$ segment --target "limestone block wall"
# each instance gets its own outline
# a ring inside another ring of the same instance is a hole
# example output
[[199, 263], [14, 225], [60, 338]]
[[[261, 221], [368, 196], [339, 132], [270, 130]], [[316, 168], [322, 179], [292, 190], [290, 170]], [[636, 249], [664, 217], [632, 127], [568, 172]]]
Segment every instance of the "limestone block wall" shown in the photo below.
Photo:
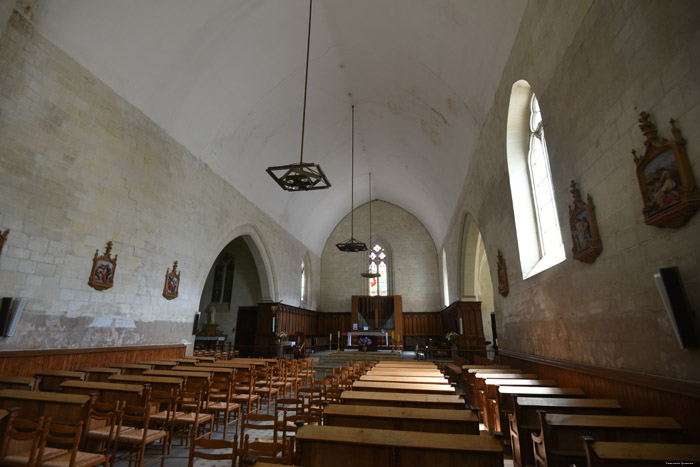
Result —
[[[437, 254], [434, 243], [426, 229], [415, 216], [393, 204], [375, 200], [372, 204], [372, 235], [381, 237], [389, 242], [392, 256], [393, 280], [394, 294], [402, 296], [403, 312], [414, 312], [437, 311], [442, 309], [440, 297]], [[321, 293], [319, 310], [327, 312], [351, 312], [351, 296], [362, 294], [363, 281], [368, 281], [360, 276], [363, 271], [362, 257], [366, 253], [346, 253], [338, 250], [336, 244], [349, 238], [351, 234], [351, 220], [349, 212], [338, 224], [330, 235], [324, 247], [321, 259]], [[354, 237], [367, 243], [369, 238], [369, 202], [355, 209], [354, 216]]]
[[[639, 110], [651, 111], [662, 135], [670, 136], [668, 120], [675, 117], [683, 134], [696, 181], [700, 181], [700, 33], [700, 3], [693, 1], [583, 1], [533, 0], [528, 5], [493, 106], [485, 124], [445, 244], [459, 244], [464, 213], [473, 215], [482, 233], [489, 260], [493, 282], [497, 288], [496, 253], [501, 248], [508, 267], [510, 294], [505, 298], [495, 293], [500, 347], [543, 356], [696, 381], [700, 379], [700, 350], [680, 350], [651, 275], [661, 267], [678, 266], [693, 309], [700, 312], [700, 213], [679, 229], [662, 229], [645, 225], [631, 149], [643, 150], [643, 137], [636, 123]], [[523, 281], [521, 273], [505, 151], [509, 99], [513, 82], [526, 79], [539, 99], [543, 115], [556, 200], [567, 256], [565, 262]], [[593, 265], [571, 260], [572, 241], [568, 225], [569, 183], [576, 179], [583, 193], [593, 196], [604, 251]]]
[[[253, 238], [264, 260], [268, 287], [260, 291], [263, 298], [299, 304], [299, 264], [309, 250], [135, 108], [15, 15], [10, 19], [0, 44], [0, 228], [11, 230], [0, 260], [0, 296], [29, 298], [15, 337], [0, 338], [1, 349], [32, 349], [179, 343], [191, 343], [192, 322], [208, 272], [220, 251], [240, 234]], [[103, 292], [87, 286], [94, 250], [102, 252], [108, 240], [114, 241], [113, 253], [118, 255], [114, 287]], [[179, 298], [169, 301], [162, 297], [165, 272], [176, 259], [182, 272]], [[317, 306], [320, 279], [312, 276], [310, 308]], [[313, 270], [320, 271], [320, 258], [309, 251]]]

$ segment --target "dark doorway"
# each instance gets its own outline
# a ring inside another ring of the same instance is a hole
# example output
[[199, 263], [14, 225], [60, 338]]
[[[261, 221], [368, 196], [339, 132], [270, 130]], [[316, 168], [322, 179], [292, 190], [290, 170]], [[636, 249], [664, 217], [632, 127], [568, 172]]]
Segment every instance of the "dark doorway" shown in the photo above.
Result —
[[255, 340], [257, 328], [258, 308], [250, 306], [248, 307], [238, 307], [238, 317], [236, 327], [237, 330], [235, 344], [235, 350], [238, 350], [241, 357], [248, 357], [253, 356], [254, 352]]

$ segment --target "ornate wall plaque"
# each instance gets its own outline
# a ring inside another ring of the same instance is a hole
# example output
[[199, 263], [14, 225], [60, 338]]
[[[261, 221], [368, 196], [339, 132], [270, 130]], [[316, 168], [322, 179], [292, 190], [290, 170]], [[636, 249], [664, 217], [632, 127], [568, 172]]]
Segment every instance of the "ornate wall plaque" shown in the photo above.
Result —
[[117, 261], [117, 255], [112, 259], [110, 255], [113, 243], [109, 240], [106, 245], [105, 253], [102, 256], [98, 256], [99, 250], [96, 250], [93, 260], [93, 264], [88, 284], [89, 285], [97, 290], [103, 290], [111, 288], [113, 284]]
[[10, 230], [8, 229], [7, 228], [4, 232], [0, 231], [0, 255], [2, 252], [3, 247], [8, 235]]
[[640, 112], [639, 126], [646, 138], [645, 144], [646, 149], [643, 156], [638, 156], [635, 150], [632, 151], [637, 168], [637, 176], [644, 204], [643, 212], [645, 223], [654, 226], [675, 228], [684, 225], [688, 220], [700, 207], [700, 197], [685, 149], [686, 141], [682, 138], [674, 120], [670, 120], [674, 142], [659, 137], [656, 127], [649, 119], [650, 113]]
[[498, 250], [498, 257], [497, 261], [498, 271], [498, 289], [500, 294], [505, 297], [508, 295], [509, 291], [508, 279], [506, 266], [505, 261], [500, 250]]
[[595, 208], [590, 193], [587, 198], [587, 203], [582, 202], [580, 190], [577, 187], [576, 182], [572, 180], [570, 191], [573, 197], [574, 205], [569, 205], [570, 225], [573, 243], [572, 248], [573, 258], [580, 261], [592, 264], [602, 251], [602, 244], [599, 235], [595, 213]]
[[163, 294], [164, 297], [169, 300], [176, 298], [178, 295], [180, 279], [180, 272], [177, 272], [177, 267], [178, 263], [179, 262], [175, 261], [171, 272], [169, 268], [166, 273]]

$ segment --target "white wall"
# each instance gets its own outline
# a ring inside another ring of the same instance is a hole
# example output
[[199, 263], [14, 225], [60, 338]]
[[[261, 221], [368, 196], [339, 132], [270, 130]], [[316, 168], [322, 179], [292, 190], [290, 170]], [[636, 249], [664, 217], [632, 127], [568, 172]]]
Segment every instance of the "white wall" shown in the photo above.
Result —
[[[392, 204], [375, 200], [372, 204], [372, 235], [384, 237], [391, 245], [394, 295], [402, 295], [403, 312], [414, 312], [437, 311], [442, 309], [438, 270], [437, 254], [434, 243], [427, 231], [417, 218], [408, 212]], [[324, 248], [321, 261], [321, 300], [319, 310], [327, 312], [351, 312], [351, 295], [362, 295], [362, 282], [368, 280], [361, 277], [363, 253], [346, 253], [338, 250], [336, 244], [349, 238], [351, 234], [351, 222], [349, 212], [335, 228], [329, 237]], [[369, 202], [355, 209], [354, 220], [354, 238], [368, 243], [369, 235]]]
[[[149, 119], [14, 15], [0, 43], [0, 228], [11, 230], [0, 260], [0, 296], [29, 298], [26, 309], [14, 337], [0, 339], [0, 349], [29, 349], [191, 343], [192, 322], [208, 272], [216, 256], [232, 240], [241, 235], [253, 236], [267, 266], [269, 298], [299, 304], [298, 268], [308, 249], [221, 179]], [[114, 288], [99, 292], [86, 285], [96, 249], [102, 252], [108, 240], [114, 241], [113, 254], [118, 255]], [[170, 301], [161, 297], [166, 270], [177, 259], [181, 273], [180, 297]], [[319, 281], [312, 281], [312, 307], [318, 299]], [[313, 269], [320, 270], [320, 258], [310, 253]]]
[[[700, 179], [700, 30], [697, 26], [700, 15], [700, 3], [693, 1], [662, 2], [643, 0], [629, 2], [536, 0], [529, 3], [493, 106], [485, 125], [445, 245], [454, 245], [461, 236], [463, 214], [472, 213], [483, 236], [495, 289], [497, 285], [496, 254], [501, 249], [508, 268], [510, 292], [505, 298], [495, 293], [500, 348], [538, 355], [691, 380], [700, 380], [700, 351], [680, 349], [651, 276], [661, 267], [678, 265], [693, 308], [700, 311], [700, 213], [679, 229], [662, 229], [643, 224], [643, 205], [630, 150], [644, 151], [642, 134], [637, 125], [638, 111], [651, 111], [662, 135], [670, 138], [669, 119], [674, 117], [688, 143], [687, 148], [696, 181]], [[568, 258], [563, 263], [526, 280], [522, 280], [506, 159], [507, 114], [512, 84], [521, 79], [529, 81], [542, 107], [558, 213]], [[592, 194], [604, 250], [594, 265], [571, 260], [572, 241], [568, 225], [569, 183], [576, 179], [584, 196]]]

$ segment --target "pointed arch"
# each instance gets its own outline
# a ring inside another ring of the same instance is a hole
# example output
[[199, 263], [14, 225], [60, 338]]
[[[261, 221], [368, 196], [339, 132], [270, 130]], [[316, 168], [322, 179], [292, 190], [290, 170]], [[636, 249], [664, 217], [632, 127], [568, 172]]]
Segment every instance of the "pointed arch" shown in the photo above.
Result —
[[[396, 258], [394, 256], [393, 250], [389, 241], [384, 237], [380, 235], [373, 235], [368, 244], [369, 252], [363, 254], [362, 270], [369, 272], [373, 262], [377, 267], [377, 271], [381, 268], [385, 271], [386, 291], [386, 295], [394, 295], [394, 275]], [[362, 295], [371, 295], [371, 279], [366, 279], [362, 281]], [[382, 258], [377, 257], [374, 261], [370, 258], [372, 254], [378, 255], [381, 252], [374, 250], [376, 246], [380, 246], [385, 256]], [[380, 280], [378, 280], [377, 289], [379, 289], [379, 284]]]

